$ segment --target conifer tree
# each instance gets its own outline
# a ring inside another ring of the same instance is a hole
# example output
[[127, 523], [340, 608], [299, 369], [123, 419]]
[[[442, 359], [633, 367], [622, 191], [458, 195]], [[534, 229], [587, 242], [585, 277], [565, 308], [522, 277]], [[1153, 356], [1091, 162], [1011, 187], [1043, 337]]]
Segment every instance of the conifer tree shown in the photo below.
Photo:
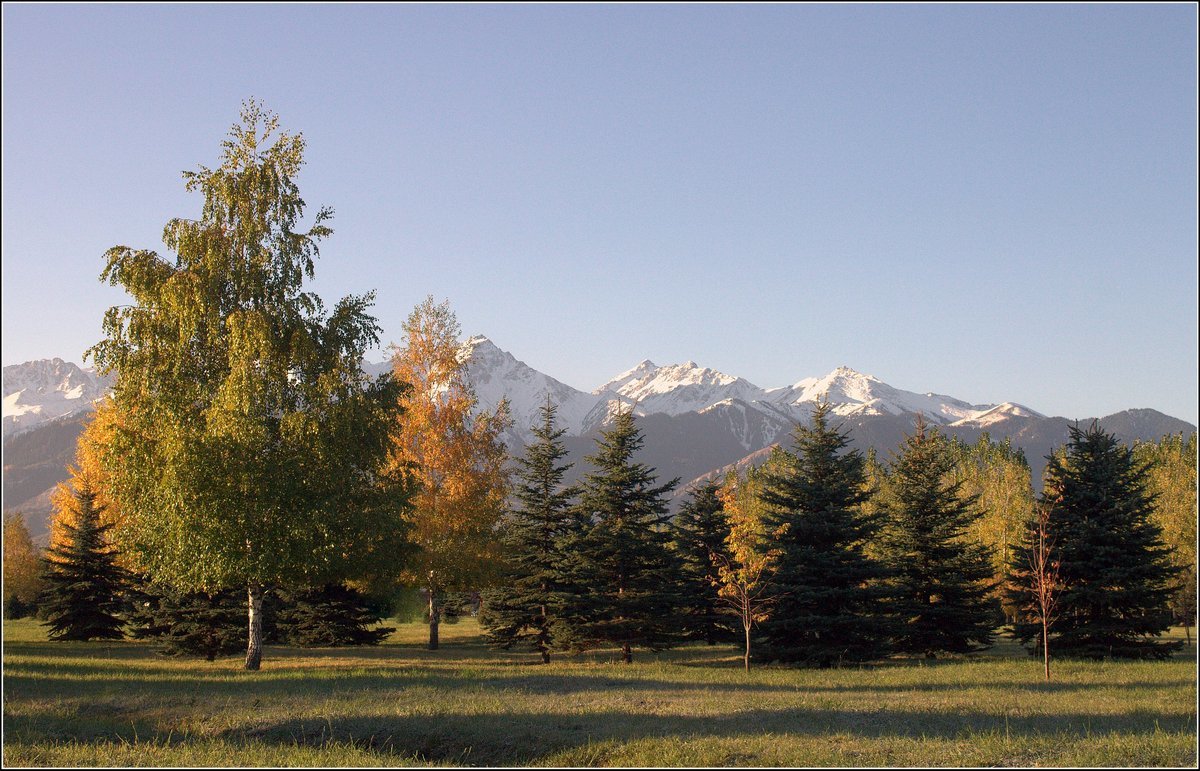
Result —
[[981, 650], [993, 644], [995, 615], [987, 594], [993, 589], [991, 555], [986, 547], [967, 538], [973, 524], [982, 514], [971, 497], [961, 494], [961, 481], [953, 481], [954, 457], [942, 435], [918, 418], [915, 434], [905, 440], [901, 453], [891, 464], [886, 502], [889, 521], [882, 540], [894, 575], [894, 611], [898, 620], [895, 645], [898, 651], [934, 657], [940, 652], [965, 653]]
[[348, 585], [335, 583], [319, 587], [292, 591], [285, 594], [279, 615], [279, 622], [283, 638], [287, 643], [301, 647], [329, 647], [379, 644], [395, 631], [395, 627], [381, 627], [375, 626], [382, 616], [380, 607], [374, 603], [362, 592]]
[[171, 656], [200, 656], [211, 662], [219, 656], [233, 655], [245, 650], [247, 633], [244, 603], [241, 591], [227, 589], [212, 593], [167, 591], [159, 597], [154, 618], [159, 633], [155, 635], [160, 653]]
[[781, 595], [769, 619], [761, 624], [763, 643], [760, 649], [768, 660], [789, 661], [824, 667], [879, 658], [887, 654], [887, 624], [878, 609], [885, 592], [882, 581], [887, 574], [886, 567], [864, 554], [865, 545], [878, 533], [878, 522], [861, 508], [866, 496], [864, 459], [857, 450], [846, 451], [849, 435], [830, 425], [831, 404], [821, 401], [815, 406], [810, 427], [797, 426], [794, 432], [795, 453], [777, 448], [765, 474], [759, 500], [763, 501], [769, 531], [776, 533], [779, 555], [773, 579]]
[[480, 618], [492, 645], [505, 649], [523, 641], [548, 664], [555, 644], [554, 626], [558, 623], [557, 610], [562, 598], [567, 556], [562, 553], [562, 545], [576, 520], [571, 508], [575, 490], [564, 486], [563, 477], [572, 464], [562, 462], [568, 453], [561, 440], [566, 431], [556, 427], [556, 407], [548, 397], [541, 409], [542, 424], [531, 427], [534, 438], [522, 458], [518, 458], [514, 494], [516, 504], [502, 523], [502, 541], [505, 548], [505, 565], [493, 589], [484, 593]]
[[[221, 656], [230, 656], [246, 649], [248, 635], [244, 593], [241, 589], [219, 589], [213, 592], [180, 590], [170, 586], [152, 583], [147, 575], [137, 577], [125, 594], [127, 630], [131, 638], [153, 642], [156, 652], [169, 656], [196, 656], [212, 661]], [[265, 588], [261, 607], [262, 643], [283, 643], [278, 620], [281, 597], [277, 589]]]
[[678, 479], [656, 486], [657, 477], [653, 469], [632, 459], [644, 442], [630, 409], [619, 409], [609, 430], [602, 431], [594, 454], [587, 457], [594, 470], [583, 476], [577, 511], [584, 532], [566, 542], [572, 558], [571, 582], [562, 612], [565, 630], [564, 643], [579, 648], [605, 644], [620, 646], [624, 663], [631, 663], [634, 646], [658, 650], [672, 645], [677, 627], [670, 588], [675, 565], [669, 546], [667, 494], [678, 484]]
[[65, 536], [61, 543], [47, 550], [44, 577], [46, 588], [40, 600], [50, 640], [122, 639], [122, 614], [123, 607], [122, 593], [127, 580], [126, 572], [116, 564], [116, 552], [107, 544], [106, 534], [112, 525], [101, 524], [101, 512], [95, 501], [95, 493], [86, 485], [75, 490], [75, 522], [63, 524]]
[[[1047, 529], [1057, 548], [1059, 564], [1058, 618], [1050, 639], [1057, 655], [1090, 658], [1166, 658], [1180, 645], [1156, 639], [1170, 627], [1169, 603], [1180, 569], [1170, 563], [1169, 549], [1163, 544], [1160, 528], [1150, 519], [1156, 498], [1148, 489], [1148, 468], [1135, 460], [1133, 452], [1093, 422], [1086, 431], [1072, 425], [1065, 452], [1048, 456], [1042, 502], [1050, 508]], [[1037, 624], [1026, 621], [1014, 625], [1016, 636], [1036, 654]], [[1023, 552], [1015, 558], [1028, 562], [1029, 556]]]
[[725, 555], [730, 528], [718, 491], [720, 486], [710, 479], [694, 488], [672, 522], [672, 548], [678, 560], [679, 568], [676, 581], [677, 609], [681, 615], [683, 640], [704, 640], [708, 645], [739, 639], [715, 583], [717, 570], [712, 557]]

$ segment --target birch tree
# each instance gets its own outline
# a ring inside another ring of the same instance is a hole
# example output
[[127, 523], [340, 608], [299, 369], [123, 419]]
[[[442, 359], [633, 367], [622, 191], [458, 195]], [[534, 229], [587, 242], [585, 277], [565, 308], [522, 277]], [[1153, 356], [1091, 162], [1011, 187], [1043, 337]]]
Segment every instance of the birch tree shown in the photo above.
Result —
[[405, 491], [401, 478], [387, 473], [385, 462], [396, 424], [399, 389], [388, 377], [371, 382], [360, 368], [363, 352], [378, 342], [379, 327], [368, 311], [374, 294], [345, 297], [330, 310], [302, 285], [313, 278], [319, 243], [331, 234], [332, 209], [320, 208], [308, 226], [301, 225], [306, 205], [294, 180], [303, 163], [304, 137], [280, 129], [278, 118], [251, 99], [223, 143], [219, 166], [184, 172], [186, 189], [204, 196], [199, 219], [172, 218], [164, 228], [163, 243], [176, 256], [169, 260], [150, 250], [118, 246], [109, 249], [101, 279], [126, 290], [132, 301], [109, 309], [104, 318], [105, 339], [88, 351], [103, 373], [116, 373], [112, 397], [116, 428], [101, 453], [101, 464], [124, 523], [116, 537], [154, 578], [183, 591], [212, 591], [236, 585], [246, 586], [248, 625], [246, 669], [259, 669], [262, 655], [262, 600], [267, 586], [314, 585], [356, 576], [382, 555], [393, 556], [403, 543]]

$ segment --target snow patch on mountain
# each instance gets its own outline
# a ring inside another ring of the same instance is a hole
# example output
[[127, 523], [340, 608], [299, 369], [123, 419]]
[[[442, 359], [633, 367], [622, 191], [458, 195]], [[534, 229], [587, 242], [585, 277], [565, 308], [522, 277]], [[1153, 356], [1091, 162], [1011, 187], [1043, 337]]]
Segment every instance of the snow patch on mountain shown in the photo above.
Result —
[[1046, 416], [1022, 405], [1011, 402], [1006, 402], [980, 413], [952, 422], [950, 426], [963, 426], [986, 427], [1014, 418], [1025, 418], [1042, 419]]
[[751, 401], [761, 397], [763, 390], [741, 378], [728, 375], [713, 369], [702, 367], [691, 361], [659, 367], [645, 361], [601, 387], [597, 392], [617, 394], [633, 405], [637, 414], [664, 413], [673, 416], [689, 412], [698, 412], [716, 403], [730, 399]]

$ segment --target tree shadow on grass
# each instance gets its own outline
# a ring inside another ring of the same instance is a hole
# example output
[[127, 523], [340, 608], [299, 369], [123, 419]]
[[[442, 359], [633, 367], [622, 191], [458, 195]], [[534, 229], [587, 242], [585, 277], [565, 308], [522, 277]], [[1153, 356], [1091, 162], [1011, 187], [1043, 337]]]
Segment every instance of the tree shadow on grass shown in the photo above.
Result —
[[[437, 764], [465, 763], [491, 765], [530, 764], [553, 754], [604, 741], [626, 743], [648, 738], [740, 738], [763, 736], [825, 737], [839, 735], [862, 738], [965, 739], [988, 734], [1011, 737], [1055, 736], [1057, 740], [1115, 734], [1194, 731], [1193, 719], [1142, 710], [1119, 714], [1064, 713], [1032, 716], [1012, 716], [976, 711], [931, 712], [926, 710], [789, 708], [774, 710], [757, 709], [710, 716], [659, 715], [636, 711], [568, 712], [511, 712], [480, 714], [452, 713], [411, 715], [379, 714], [350, 717], [288, 719], [254, 727], [229, 729], [214, 737], [230, 743], [320, 747], [337, 742], [384, 754], [412, 755]], [[27, 717], [5, 718], [5, 732], [24, 739], [73, 738], [81, 742], [141, 740], [162, 743], [187, 743], [192, 737], [158, 733], [147, 721], [96, 721], [90, 730], [67, 737], [48, 736]]]
[[[215, 697], [278, 698], [325, 696], [349, 692], [392, 693], [410, 688], [483, 691], [509, 690], [532, 694], [565, 695], [612, 690], [782, 694], [808, 693], [859, 694], [866, 698], [916, 692], [953, 692], [971, 689], [1000, 689], [1049, 694], [1081, 691], [1195, 688], [1194, 680], [1180, 679], [1110, 683], [1057, 680], [1046, 683], [1031, 673], [993, 672], [986, 680], [954, 681], [954, 661], [928, 668], [928, 679], [897, 683], [855, 682], [856, 670], [806, 670], [782, 667], [763, 668], [745, 676], [739, 671], [715, 667], [709, 675], [696, 679], [673, 678], [657, 665], [577, 665], [577, 659], [559, 657], [564, 666], [535, 667], [441, 651], [438, 660], [419, 659], [387, 648], [321, 649], [270, 648], [264, 670], [252, 673], [239, 669], [236, 659], [212, 663], [191, 659], [166, 659], [153, 655], [145, 645], [23, 643], [7, 647], [4, 684], [10, 698], [101, 698], [113, 691], [178, 700], [181, 694]], [[794, 682], [779, 681], [794, 673]]]

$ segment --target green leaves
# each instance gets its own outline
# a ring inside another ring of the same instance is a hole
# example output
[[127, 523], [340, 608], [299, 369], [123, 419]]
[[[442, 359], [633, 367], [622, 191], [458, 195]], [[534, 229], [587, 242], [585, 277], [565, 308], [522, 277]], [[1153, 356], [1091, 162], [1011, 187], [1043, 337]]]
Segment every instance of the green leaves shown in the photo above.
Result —
[[129, 524], [120, 533], [155, 577], [186, 589], [211, 589], [250, 582], [319, 582], [337, 580], [365, 571], [378, 553], [402, 549], [407, 488], [386, 470], [386, 458], [397, 417], [399, 388], [388, 379], [371, 384], [359, 368], [364, 351], [378, 342], [379, 326], [369, 312], [373, 294], [344, 298], [327, 317], [321, 298], [304, 290], [303, 281], [313, 276], [319, 241], [329, 236], [332, 209], [320, 208], [307, 230], [300, 225], [306, 207], [294, 179], [303, 162], [304, 138], [279, 129], [279, 119], [252, 99], [222, 145], [221, 164], [184, 173], [186, 188], [203, 193], [204, 203], [199, 219], [172, 218], [164, 228], [164, 244], [176, 254], [173, 264], [151, 251], [119, 246], [108, 251], [101, 279], [128, 290], [132, 304], [110, 309], [105, 318], [105, 339], [88, 351], [102, 370], [117, 373], [113, 402], [124, 418], [103, 460]]

